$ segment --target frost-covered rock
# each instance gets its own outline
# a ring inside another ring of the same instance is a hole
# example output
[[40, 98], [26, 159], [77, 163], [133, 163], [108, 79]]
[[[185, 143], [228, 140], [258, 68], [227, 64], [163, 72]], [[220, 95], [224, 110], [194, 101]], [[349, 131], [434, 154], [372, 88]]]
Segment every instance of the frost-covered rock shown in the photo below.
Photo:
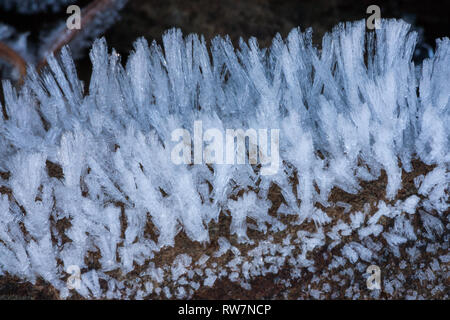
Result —
[[[28, 79], [18, 92], [7, 82], [3, 83], [6, 117], [0, 112], [0, 172], [10, 172], [10, 178], [0, 182], [11, 194], [0, 199], [0, 274], [7, 272], [31, 282], [40, 276], [63, 293], [65, 272], [71, 264], [87, 269], [86, 258], [94, 253], [100, 256], [98, 268], [82, 275], [79, 293], [89, 297], [113, 296], [118, 292], [137, 292], [104, 273], [116, 269], [126, 275], [138, 266], [150, 280], [160, 284], [165, 270], [172, 270], [172, 281], [186, 281], [192, 257], [181, 255], [166, 269], [152, 265], [152, 259], [164, 248], [176, 246], [175, 238], [183, 231], [192, 242], [211, 242], [209, 225], [219, 220], [220, 214], [230, 215], [231, 221], [229, 233], [250, 244], [247, 234], [250, 228], [264, 234], [281, 231], [290, 226], [280, 221], [283, 215], [293, 216], [292, 225], [314, 222], [318, 232], [299, 231], [293, 244], [275, 244], [272, 239], [255, 245], [251, 262], [236, 259], [229, 268], [245, 268], [245, 274], [252, 276], [276, 272], [285, 261], [312, 271], [315, 267], [307, 255], [331, 238], [335, 247], [354, 233], [364, 243], [350, 242], [343, 247], [342, 254], [352, 263], [371, 260], [380, 249], [370, 240], [384, 231], [383, 238], [393, 250], [415, 237], [411, 224], [403, 215], [412, 215], [422, 205], [428, 212], [419, 214], [430, 240], [443, 235], [447, 227], [441, 221], [448, 210], [450, 104], [450, 39], [437, 40], [436, 55], [417, 66], [411, 61], [417, 35], [402, 21], [384, 20], [376, 33], [366, 33], [364, 21], [341, 24], [323, 38], [321, 50], [312, 45], [311, 33], [294, 29], [285, 40], [275, 36], [271, 49], [260, 49], [255, 38], [235, 49], [228, 38], [214, 38], [209, 49], [204, 39], [196, 35], [182, 36], [181, 31], [172, 28], [163, 37], [163, 47], [139, 39], [124, 68], [115, 52], [109, 53], [104, 39], [95, 41], [90, 54], [93, 66], [89, 89], [77, 78], [75, 66], [68, 49], [63, 49], [60, 58], [50, 57], [48, 70], [41, 75], [30, 69]], [[279, 129], [280, 167], [274, 175], [262, 175], [260, 166], [252, 164], [178, 164], [171, 161], [173, 131], [180, 128], [190, 131], [196, 120], [201, 120], [204, 128], [232, 128]], [[411, 172], [414, 159], [436, 168], [416, 182], [423, 200], [413, 195], [395, 207], [380, 199], [374, 215], [351, 213], [351, 206], [343, 202], [337, 203], [352, 220], [336, 225], [326, 236], [322, 226], [337, 221], [315, 206], [331, 207], [329, 196], [334, 187], [355, 195], [361, 190], [360, 182], [377, 180], [384, 169], [387, 176], [386, 201], [394, 200], [402, 186], [402, 171]], [[197, 271], [205, 276], [202, 285], [211, 286], [228, 272], [217, 266]], [[278, 187], [284, 200], [275, 216], [269, 214], [272, 204], [267, 197], [273, 185]], [[222, 238], [217, 259], [230, 250], [238, 258], [239, 250]], [[62, 169], [61, 177], [49, 176], [46, 166], [49, 161]], [[167, 296], [185, 296], [187, 288], [174, 291], [157, 287]], [[395, 227], [383, 229], [381, 219], [395, 219]], [[109, 291], [104, 293], [99, 286], [99, 278], [109, 282]], [[139, 298], [154, 287], [149, 281], [139, 291]], [[284, 256], [263, 261], [263, 254], [274, 256], [277, 251]], [[346, 262], [337, 258], [333, 262], [334, 267]], [[294, 245], [301, 253], [291, 254]], [[237, 273], [230, 273], [230, 279], [236, 280]]]

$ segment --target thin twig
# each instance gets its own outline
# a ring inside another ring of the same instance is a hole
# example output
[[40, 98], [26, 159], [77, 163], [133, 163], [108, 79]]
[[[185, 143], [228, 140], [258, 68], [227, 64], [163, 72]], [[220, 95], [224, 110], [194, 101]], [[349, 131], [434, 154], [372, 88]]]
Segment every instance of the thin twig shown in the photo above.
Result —
[[4, 43], [0, 41], [0, 58], [5, 60], [15, 66], [18, 71], [19, 71], [20, 75], [19, 84], [23, 83], [24, 80], [26, 76], [26, 67], [27, 65], [25, 60], [14, 50]]
[[52, 45], [47, 51], [45, 55], [42, 59], [38, 65], [38, 71], [47, 64], [47, 58], [51, 53], [55, 53], [61, 50], [64, 46], [68, 44], [88, 25], [100, 14], [104, 12], [115, 4], [116, 0], [95, 0], [89, 4], [89, 5], [82, 9], [81, 14], [80, 29], [71, 29], [65, 28], [56, 38]]

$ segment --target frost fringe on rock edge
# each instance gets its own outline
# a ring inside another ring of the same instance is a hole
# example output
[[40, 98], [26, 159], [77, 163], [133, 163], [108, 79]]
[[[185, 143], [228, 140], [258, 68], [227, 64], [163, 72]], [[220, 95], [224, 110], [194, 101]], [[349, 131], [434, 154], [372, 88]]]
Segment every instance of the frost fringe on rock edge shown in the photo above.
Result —
[[[292, 30], [285, 41], [278, 34], [269, 49], [259, 49], [255, 38], [235, 49], [228, 38], [215, 38], [208, 49], [204, 39], [196, 35], [182, 36], [181, 30], [171, 29], [163, 37], [163, 47], [139, 39], [124, 68], [115, 50], [110, 55], [104, 38], [95, 42], [90, 53], [93, 66], [91, 81], [87, 90], [77, 76], [75, 66], [68, 50], [63, 48], [60, 59], [49, 58], [49, 70], [40, 75], [31, 70], [25, 85], [17, 92], [9, 82], [3, 82], [6, 115], [0, 117], [0, 172], [10, 172], [9, 179], [0, 181], [12, 194], [0, 197], [0, 274], [8, 273], [33, 282], [40, 276], [60, 291], [63, 298], [69, 294], [63, 279], [69, 265], [85, 266], [87, 252], [98, 251], [101, 256], [99, 273], [118, 269], [125, 274], [133, 270], [133, 264], [142, 265], [163, 247], [175, 245], [174, 238], [182, 229], [192, 241], [206, 242], [210, 240], [207, 225], [222, 212], [229, 212], [232, 218], [230, 233], [238, 235], [241, 242], [251, 241], [246, 236], [246, 217], [251, 217], [262, 232], [282, 230], [285, 226], [267, 213], [271, 203], [267, 198], [270, 185], [277, 184], [285, 201], [278, 214], [296, 215], [296, 223], [312, 220], [319, 225], [331, 221], [329, 217], [314, 204], [329, 206], [328, 197], [334, 186], [351, 194], [360, 191], [359, 182], [376, 180], [385, 169], [388, 179], [386, 197], [393, 200], [401, 186], [401, 171], [412, 171], [411, 160], [416, 159], [437, 167], [417, 184], [425, 197], [424, 208], [441, 216], [448, 210], [450, 94], [450, 43], [448, 38], [437, 40], [436, 55], [416, 67], [411, 59], [417, 36], [404, 21], [383, 20], [380, 30], [366, 33], [364, 21], [341, 24], [323, 38], [320, 50], [312, 45], [311, 31]], [[194, 120], [202, 120], [204, 127], [225, 128], [280, 128], [280, 170], [273, 176], [260, 176], [258, 166], [246, 165], [177, 166], [170, 161], [170, 134], [176, 128], [191, 128]], [[50, 177], [45, 169], [47, 160], [61, 165], [63, 178]], [[145, 224], [149, 218], [159, 231], [156, 243], [144, 235]], [[71, 226], [62, 234], [54, 225], [65, 218]], [[127, 227], [122, 236], [122, 207]], [[428, 224], [433, 228], [437, 224], [429, 214]], [[244, 196], [231, 200], [241, 190], [246, 190]], [[291, 183], [293, 175], [298, 177], [296, 188]]]

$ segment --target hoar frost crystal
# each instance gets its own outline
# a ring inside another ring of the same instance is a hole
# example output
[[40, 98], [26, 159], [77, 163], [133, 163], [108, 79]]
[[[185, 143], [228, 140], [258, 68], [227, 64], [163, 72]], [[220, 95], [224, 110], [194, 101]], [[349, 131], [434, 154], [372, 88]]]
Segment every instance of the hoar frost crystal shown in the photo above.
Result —
[[[417, 37], [403, 21], [383, 20], [379, 29], [366, 33], [364, 21], [342, 24], [324, 36], [320, 50], [312, 45], [311, 31], [292, 30], [285, 41], [278, 34], [269, 49], [260, 49], [255, 38], [235, 49], [228, 38], [215, 38], [208, 49], [204, 39], [195, 35], [184, 36], [175, 28], [164, 34], [162, 47], [139, 38], [124, 68], [115, 52], [109, 53], [104, 39], [97, 40], [91, 49], [92, 75], [88, 88], [79, 80], [69, 51], [63, 48], [59, 60], [51, 56], [48, 70], [39, 75], [31, 69], [25, 84], [17, 92], [8, 81], [3, 82], [5, 101], [0, 118], [0, 274], [35, 283], [40, 278], [56, 289], [62, 299], [77, 294], [87, 298], [188, 298], [225, 279], [251, 290], [255, 277], [273, 275], [273, 280], [285, 288], [280, 297], [291, 298], [299, 290], [297, 297], [316, 298], [404, 297], [405, 298], [448, 297], [449, 262], [448, 243], [450, 223], [448, 214], [450, 102], [450, 39], [438, 39], [435, 55], [417, 66], [411, 60]], [[224, 132], [228, 128], [279, 129], [279, 170], [273, 175], [263, 175], [259, 164], [177, 164], [171, 161], [171, 133], [178, 128], [190, 129], [195, 120]], [[368, 265], [379, 265], [383, 273], [381, 290], [368, 290], [364, 284]], [[66, 280], [72, 265], [80, 268], [79, 285], [69, 288]], [[386, 188], [374, 202], [372, 185], [384, 180]], [[361, 205], [337, 199], [335, 193], [360, 200]], [[60, 167], [60, 175], [52, 174], [49, 165]], [[407, 287], [412, 280], [421, 287]]]

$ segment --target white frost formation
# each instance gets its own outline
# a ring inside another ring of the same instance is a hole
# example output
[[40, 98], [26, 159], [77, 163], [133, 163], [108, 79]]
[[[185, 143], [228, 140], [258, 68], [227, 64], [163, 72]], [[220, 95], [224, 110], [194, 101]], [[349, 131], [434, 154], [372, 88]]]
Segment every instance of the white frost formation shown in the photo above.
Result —
[[[381, 234], [392, 249], [416, 237], [407, 216], [419, 213], [430, 237], [449, 232], [448, 207], [450, 108], [450, 42], [448, 38], [438, 40], [435, 56], [416, 67], [411, 60], [417, 36], [403, 21], [383, 20], [380, 30], [366, 33], [364, 21], [341, 24], [323, 38], [321, 50], [312, 45], [310, 29], [303, 33], [294, 28], [285, 41], [278, 34], [269, 49], [260, 49], [255, 38], [235, 49], [228, 38], [214, 38], [208, 51], [204, 38], [194, 35], [183, 37], [180, 30], [170, 30], [163, 36], [163, 47], [138, 39], [124, 69], [116, 52], [109, 53], [104, 39], [95, 41], [90, 54], [93, 69], [88, 91], [78, 77], [68, 49], [62, 49], [60, 60], [49, 58], [49, 71], [39, 76], [34, 70], [18, 93], [8, 81], [3, 83], [5, 101], [4, 114], [0, 113], [0, 172], [10, 172], [10, 178], [0, 179], [0, 186], [11, 191], [0, 198], [0, 275], [7, 273], [32, 282], [41, 277], [60, 291], [62, 298], [69, 294], [65, 281], [67, 266], [76, 265], [85, 270], [88, 252], [100, 253], [101, 268], [83, 273], [80, 295], [97, 297], [124, 289], [124, 285], [104, 272], [118, 269], [125, 275], [137, 265], [150, 264], [147, 273], [154, 281], [162, 280], [162, 269], [152, 267], [152, 258], [162, 247], [175, 245], [174, 238], [182, 229], [192, 241], [209, 242], [208, 223], [219, 218], [221, 212], [232, 215], [231, 231], [243, 242], [249, 242], [246, 218], [250, 217], [255, 223], [252, 227], [264, 232], [277, 232], [287, 226], [269, 214], [268, 190], [274, 183], [279, 187], [285, 201], [277, 213], [297, 216], [296, 223], [314, 221], [320, 230], [315, 234], [299, 234], [296, 241], [287, 240], [282, 255], [298, 266], [310, 267], [305, 255], [289, 256], [294, 247], [302, 247], [305, 253], [323, 245], [326, 236], [337, 242], [357, 229], [361, 239]], [[276, 175], [261, 176], [256, 165], [175, 165], [170, 161], [171, 133], [176, 127], [191, 130], [194, 120], [203, 120], [203, 127], [280, 129], [280, 169]], [[333, 219], [314, 205], [330, 206], [329, 195], [334, 186], [354, 195], [361, 189], [359, 182], [376, 180], [384, 169], [388, 175], [386, 199], [394, 199], [402, 187], [401, 172], [411, 172], [413, 158], [434, 166], [434, 170], [416, 181], [419, 193], [393, 208], [380, 201], [377, 211], [365, 224], [366, 213], [357, 212], [352, 217], [352, 225], [340, 224], [325, 236], [319, 227]], [[361, 258], [368, 262], [375, 253], [358, 242], [349, 242], [342, 250], [343, 256], [353, 262]], [[184, 255], [177, 258], [172, 267], [175, 279], [186, 273], [192, 258]], [[235, 280], [239, 272], [257, 274], [255, 264], [233, 262]], [[46, 169], [46, 161], [61, 165], [64, 177], [50, 177]], [[146, 221], [151, 221], [157, 229], [158, 238], [155, 242], [145, 235]], [[378, 220], [382, 215], [396, 220], [394, 229], [384, 231]], [[206, 286], [222, 275], [219, 269], [205, 269]], [[99, 278], [108, 281], [108, 293], [101, 291]], [[55, 226], [61, 221], [69, 221], [70, 225], [62, 229]], [[146, 282], [144, 290], [151, 291], [154, 285]], [[298, 177], [295, 188], [292, 183], [294, 175]], [[139, 288], [136, 297], [146, 295]], [[419, 203], [425, 209], [417, 213]]]

